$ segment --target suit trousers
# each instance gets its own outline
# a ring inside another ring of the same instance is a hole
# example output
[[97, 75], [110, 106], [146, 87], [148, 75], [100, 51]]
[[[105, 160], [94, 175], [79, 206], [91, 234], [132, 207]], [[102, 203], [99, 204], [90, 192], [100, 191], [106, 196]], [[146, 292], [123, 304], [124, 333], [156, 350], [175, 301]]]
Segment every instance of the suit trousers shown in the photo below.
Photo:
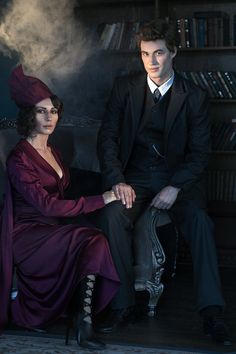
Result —
[[[113, 259], [121, 281], [121, 285], [115, 297], [112, 301], [111, 306], [114, 309], [125, 308], [134, 305], [135, 301], [133, 264], [134, 259], [133, 254], [133, 239], [135, 236], [135, 230], [138, 224], [138, 218], [148, 207], [152, 199], [163, 187], [167, 185], [167, 175], [154, 170], [152, 173], [128, 174], [126, 177], [126, 182], [132, 185], [136, 193], [136, 200], [131, 209], [126, 209], [119, 200], [107, 205], [99, 211], [98, 218], [96, 222], [108, 238]], [[218, 269], [216, 250], [214, 238], [214, 228], [213, 223], [204, 209], [199, 207], [193, 200], [178, 200], [177, 200], [168, 212], [173, 222], [179, 231], [180, 235], [184, 237], [189, 247], [191, 253], [193, 265], [194, 289], [196, 300], [196, 309], [198, 311], [210, 305], [215, 305], [224, 306], [224, 300], [222, 296], [220, 279]]]

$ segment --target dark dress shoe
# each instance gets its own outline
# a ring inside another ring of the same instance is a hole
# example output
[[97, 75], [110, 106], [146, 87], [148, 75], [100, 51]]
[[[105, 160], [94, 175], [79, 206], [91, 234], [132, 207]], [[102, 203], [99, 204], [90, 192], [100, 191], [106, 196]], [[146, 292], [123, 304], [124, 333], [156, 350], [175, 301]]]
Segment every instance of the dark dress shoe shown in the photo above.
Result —
[[33, 327], [28, 328], [29, 331], [32, 331], [38, 333], [43, 333], [41, 334], [46, 333], [48, 332], [44, 329], [42, 328]]
[[225, 346], [229, 346], [232, 344], [229, 338], [229, 336], [227, 328], [224, 322], [222, 311], [220, 307], [216, 306], [209, 306], [202, 312], [203, 320], [203, 330], [206, 335], [210, 335], [212, 338], [214, 342], [225, 345]]
[[207, 335], [210, 335], [215, 342], [228, 346], [232, 345], [231, 341], [229, 340], [229, 336], [227, 328], [221, 316], [217, 315], [219, 316], [213, 316], [204, 319], [203, 324], [204, 333]]
[[95, 331], [100, 333], [104, 333], [104, 334], [112, 332], [117, 329], [117, 328], [126, 324], [131, 320], [133, 310], [131, 308], [127, 308], [125, 309], [111, 310], [108, 314], [107, 318], [101, 323], [97, 324], [95, 328]]

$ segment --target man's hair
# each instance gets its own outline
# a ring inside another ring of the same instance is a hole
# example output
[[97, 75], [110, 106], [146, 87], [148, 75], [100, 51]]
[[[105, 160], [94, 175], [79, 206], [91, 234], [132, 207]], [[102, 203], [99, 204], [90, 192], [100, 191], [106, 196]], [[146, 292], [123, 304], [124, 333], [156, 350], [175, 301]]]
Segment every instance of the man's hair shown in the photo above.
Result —
[[[16, 121], [17, 126], [17, 130], [18, 134], [24, 136], [24, 137], [28, 137], [36, 127], [36, 122], [35, 117], [36, 119], [36, 113], [35, 106], [31, 106], [33, 107], [25, 107], [20, 109], [17, 118], [17, 123]], [[54, 107], [58, 109], [58, 118], [60, 121], [60, 119], [62, 115], [63, 105], [62, 101], [56, 96], [54, 95], [50, 97], [50, 98]]]
[[155, 41], [160, 39], [165, 40], [166, 44], [166, 46], [171, 52], [175, 52], [175, 47], [178, 47], [178, 43], [177, 28], [175, 23], [160, 18], [158, 20], [146, 23], [141, 26], [138, 33], [136, 34], [137, 44], [139, 49], [142, 41]]

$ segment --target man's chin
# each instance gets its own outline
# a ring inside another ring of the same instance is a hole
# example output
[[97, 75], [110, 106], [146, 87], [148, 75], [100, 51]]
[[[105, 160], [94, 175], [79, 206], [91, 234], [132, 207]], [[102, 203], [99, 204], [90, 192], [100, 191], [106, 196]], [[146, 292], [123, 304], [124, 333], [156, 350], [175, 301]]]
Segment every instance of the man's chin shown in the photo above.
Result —
[[155, 81], [159, 81], [161, 78], [162, 77], [158, 74], [149, 74], [150, 79], [155, 82]]
[[160, 78], [161, 74], [160, 71], [156, 70], [157, 71], [153, 71], [149, 72], [150, 79], [151, 78]]

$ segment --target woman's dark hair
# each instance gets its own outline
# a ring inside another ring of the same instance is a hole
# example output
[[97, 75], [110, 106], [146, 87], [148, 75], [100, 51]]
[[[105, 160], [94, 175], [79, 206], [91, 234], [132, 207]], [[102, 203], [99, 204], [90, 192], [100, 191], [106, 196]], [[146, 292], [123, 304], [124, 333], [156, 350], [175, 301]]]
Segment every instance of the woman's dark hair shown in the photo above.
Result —
[[172, 52], [174, 52], [176, 47], [178, 46], [178, 43], [177, 28], [175, 23], [160, 18], [158, 20], [143, 24], [140, 28], [139, 32], [136, 35], [136, 37], [138, 48], [140, 48], [141, 41], [153, 41], [161, 39], [166, 41], [166, 47]]
[[[17, 118], [17, 123], [16, 121], [17, 126], [17, 130], [18, 134], [27, 137], [30, 135], [35, 128], [36, 124], [35, 119], [36, 115], [35, 106], [31, 106], [33, 107], [28, 107], [20, 108]], [[61, 100], [55, 95], [51, 96], [50, 98], [54, 107], [57, 108], [58, 112], [58, 116], [59, 120], [61, 119], [63, 108], [63, 104]]]

